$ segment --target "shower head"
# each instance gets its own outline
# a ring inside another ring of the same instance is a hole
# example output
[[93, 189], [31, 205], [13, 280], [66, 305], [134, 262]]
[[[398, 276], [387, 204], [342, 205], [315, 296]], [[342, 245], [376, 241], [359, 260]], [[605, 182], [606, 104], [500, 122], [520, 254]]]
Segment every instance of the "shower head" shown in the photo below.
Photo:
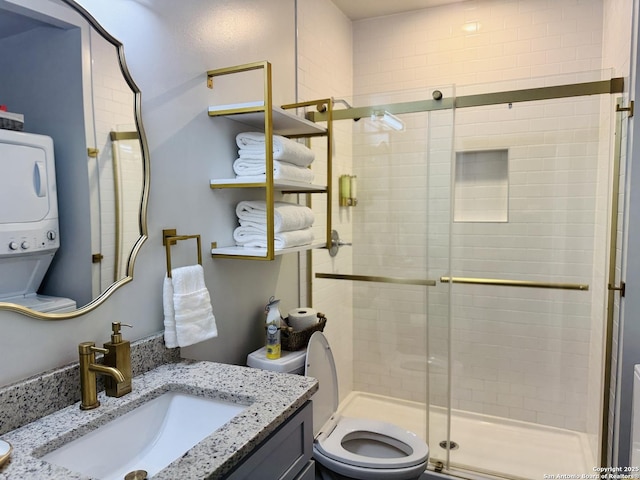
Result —
[[338, 103], [342, 104], [348, 108], [353, 108], [346, 100], [342, 99], [336, 99], [335, 97], [331, 97], [331, 99], [334, 104]]
[[[343, 105], [348, 109], [354, 108], [352, 106], [352, 105], [345, 100], [343, 99], [337, 99], [333, 97], [331, 97], [333, 104], [335, 104], [339, 103]], [[360, 117], [356, 118], [353, 118], [354, 122], [356, 122], [360, 120]]]

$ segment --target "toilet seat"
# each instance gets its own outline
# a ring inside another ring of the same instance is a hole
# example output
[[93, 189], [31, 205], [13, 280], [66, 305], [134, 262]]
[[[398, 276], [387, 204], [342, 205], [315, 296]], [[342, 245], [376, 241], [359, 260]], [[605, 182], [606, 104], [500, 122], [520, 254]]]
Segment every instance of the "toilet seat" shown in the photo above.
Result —
[[329, 345], [322, 332], [316, 332], [311, 336], [307, 349], [305, 375], [315, 377], [320, 382], [320, 389], [312, 396], [313, 406], [314, 455], [321, 464], [333, 471], [353, 478], [366, 479], [402, 480], [417, 479], [427, 466], [429, 450], [427, 444], [413, 433], [392, 424], [368, 419], [345, 417], [336, 415], [338, 404], [337, 374], [334, 359]]
[[[382, 469], [391, 469], [411, 467], [427, 462], [428, 454], [428, 446], [414, 434], [393, 424], [366, 419], [343, 417], [339, 417], [335, 427], [328, 435], [322, 434], [318, 436], [316, 443], [317, 451], [336, 461], [359, 467]], [[370, 444], [373, 449], [377, 450], [381, 448], [389, 451], [394, 456], [373, 456], [348, 450], [345, 446], [345, 441], [360, 441]]]

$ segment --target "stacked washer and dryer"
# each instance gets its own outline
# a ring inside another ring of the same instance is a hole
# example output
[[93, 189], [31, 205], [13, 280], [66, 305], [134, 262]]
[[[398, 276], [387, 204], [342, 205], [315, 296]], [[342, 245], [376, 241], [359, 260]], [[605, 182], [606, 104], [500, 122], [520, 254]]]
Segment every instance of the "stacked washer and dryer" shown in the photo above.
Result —
[[47, 136], [17, 131], [0, 129], [0, 302], [14, 303], [40, 312], [55, 313], [69, 312], [76, 309], [76, 302], [70, 299], [37, 294], [39, 287], [60, 245], [53, 140]]

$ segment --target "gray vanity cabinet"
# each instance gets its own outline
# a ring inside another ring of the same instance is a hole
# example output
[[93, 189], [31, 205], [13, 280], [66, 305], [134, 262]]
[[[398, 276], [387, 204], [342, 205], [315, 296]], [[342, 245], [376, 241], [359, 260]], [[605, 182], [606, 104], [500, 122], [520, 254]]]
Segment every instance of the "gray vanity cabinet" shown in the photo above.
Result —
[[314, 462], [312, 458], [313, 440], [312, 415], [312, 405], [309, 401], [257, 447], [255, 451], [225, 478], [229, 480], [313, 480], [315, 476]]

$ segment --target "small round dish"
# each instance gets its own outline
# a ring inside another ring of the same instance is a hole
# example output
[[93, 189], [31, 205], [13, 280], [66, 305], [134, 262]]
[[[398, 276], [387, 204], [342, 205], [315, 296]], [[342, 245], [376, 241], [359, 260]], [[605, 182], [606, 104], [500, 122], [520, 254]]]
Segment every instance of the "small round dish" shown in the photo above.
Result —
[[0, 439], [0, 466], [1, 466], [7, 461], [8, 461], [11, 455], [13, 448], [10, 443]]

